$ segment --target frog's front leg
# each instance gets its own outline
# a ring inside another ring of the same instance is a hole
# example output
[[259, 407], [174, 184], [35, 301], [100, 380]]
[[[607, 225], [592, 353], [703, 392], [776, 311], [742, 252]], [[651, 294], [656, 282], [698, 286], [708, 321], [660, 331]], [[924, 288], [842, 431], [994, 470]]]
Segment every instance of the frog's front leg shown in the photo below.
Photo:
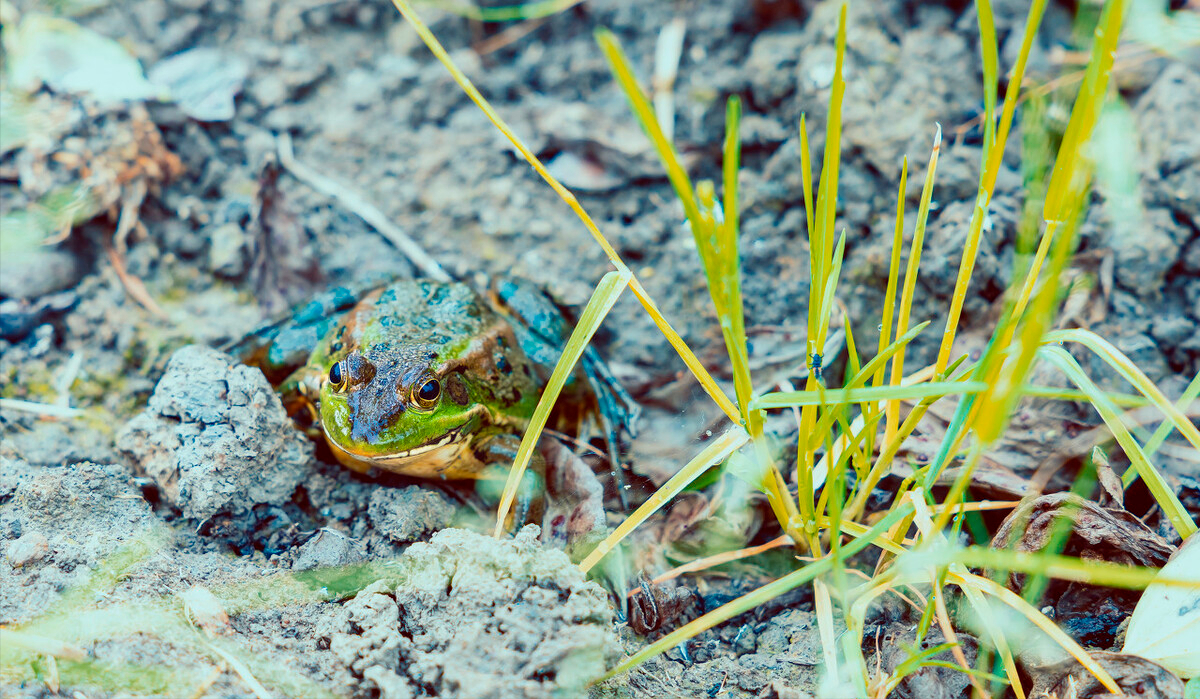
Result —
[[[529, 468], [537, 477], [526, 479], [519, 488], [514, 509], [514, 523], [529, 521], [530, 514], [541, 520], [544, 540], [564, 545], [584, 541], [594, 533], [603, 531], [607, 524], [603, 504], [603, 488], [590, 467], [557, 439], [548, 438], [541, 441], [531, 457]], [[498, 434], [486, 439], [480, 446], [485, 452], [484, 458], [493, 458], [498, 477], [506, 477], [520, 445], [520, 438], [512, 434]], [[544, 483], [544, 499], [539, 489]]]

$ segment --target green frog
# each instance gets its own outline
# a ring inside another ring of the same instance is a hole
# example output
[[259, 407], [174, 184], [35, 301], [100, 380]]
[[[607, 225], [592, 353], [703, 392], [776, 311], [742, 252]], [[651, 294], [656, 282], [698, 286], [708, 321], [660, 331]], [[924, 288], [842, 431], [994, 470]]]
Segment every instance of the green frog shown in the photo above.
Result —
[[[306, 418], [342, 464], [359, 472], [385, 471], [415, 477], [462, 479], [504, 477], [570, 328], [555, 305], [529, 282], [515, 279], [496, 280], [486, 298], [464, 283], [406, 280], [371, 289], [335, 288], [297, 310], [290, 319], [264, 328], [238, 350], [277, 383], [290, 413]], [[581, 376], [588, 413], [597, 416], [608, 441], [614, 476], [619, 474], [615, 451], [620, 431], [632, 435], [639, 409], [589, 346], [581, 362]], [[575, 418], [559, 411], [560, 420]]]

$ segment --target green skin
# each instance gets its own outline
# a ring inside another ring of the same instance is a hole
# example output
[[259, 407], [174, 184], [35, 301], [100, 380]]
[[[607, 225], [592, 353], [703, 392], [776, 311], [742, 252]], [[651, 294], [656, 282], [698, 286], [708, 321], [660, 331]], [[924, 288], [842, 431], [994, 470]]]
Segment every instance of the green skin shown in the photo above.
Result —
[[369, 294], [333, 326], [292, 379], [300, 394], [315, 405], [323, 433], [334, 454], [344, 465], [364, 473], [374, 468], [417, 477], [478, 478], [487, 476], [489, 464], [510, 460], [538, 401], [542, 385], [535, 367], [521, 348], [510, 323], [466, 284], [423, 281], [402, 281]]

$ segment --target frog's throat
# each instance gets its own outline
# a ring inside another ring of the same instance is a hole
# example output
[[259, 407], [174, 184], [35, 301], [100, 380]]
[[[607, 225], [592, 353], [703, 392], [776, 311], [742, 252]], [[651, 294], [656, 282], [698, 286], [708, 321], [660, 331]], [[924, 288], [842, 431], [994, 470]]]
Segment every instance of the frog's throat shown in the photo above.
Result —
[[365, 473], [374, 468], [408, 476], [434, 478], [439, 477], [457, 479], [478, 477], [481, 466], [469, 448], [469, 440], [464, 437], [459, 430], [455, 429], [441, 437], [438, 441], [404, 451], [387, 454], [362, 454], [347, 449], [336, 443], [326, 434], [326, 440], [337, 459], [344, 465], [356, 471]]

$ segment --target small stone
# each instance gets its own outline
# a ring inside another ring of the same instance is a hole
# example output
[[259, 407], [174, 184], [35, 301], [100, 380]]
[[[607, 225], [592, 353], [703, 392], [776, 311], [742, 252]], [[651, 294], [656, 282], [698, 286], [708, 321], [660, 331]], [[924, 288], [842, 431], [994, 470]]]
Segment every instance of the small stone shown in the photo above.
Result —
[[210, 242], [209, 257], [209, 268], [216, 274], [229, 278], [236, 278], [241, 276], [245, 273], [247, 264], [247, 236], [241, 226], [234, 223], [227, 223], [218, 226], [208, 233], [208, 238]]
[[444, 495], [435, 490], [418, 486], [409, 486], [401, 489], [383, 488], [375, 490], [370, 497], [368, 512], [376, 530], [396, 543], [405, 543], [419, 540], [424, 534], [445, 528], [450, 523], [455, 511], [454, 504]]
[[3, 255], [0, 259], [0, 296], [25, 299], [35, 298], [74, 287], [86, 271], [73, 253], [59, 248], [38, 248], [33, 250], [23, 250]]
[[358, 541], [336, 530], [324, 528], [320, 530], [311, 538], [299, 547], [295, 560], [292, 566], [293, 570], [309, 570], [314, 568], [345, 565], [362, 560], [365, 556], [362, 546]]
[[6, 554], [6, 559], [15, 569], [41, 559], [48, 553], [49, 545], [47, 538], [39, 532], [28, 532], [19, 538], [10, 545]]

